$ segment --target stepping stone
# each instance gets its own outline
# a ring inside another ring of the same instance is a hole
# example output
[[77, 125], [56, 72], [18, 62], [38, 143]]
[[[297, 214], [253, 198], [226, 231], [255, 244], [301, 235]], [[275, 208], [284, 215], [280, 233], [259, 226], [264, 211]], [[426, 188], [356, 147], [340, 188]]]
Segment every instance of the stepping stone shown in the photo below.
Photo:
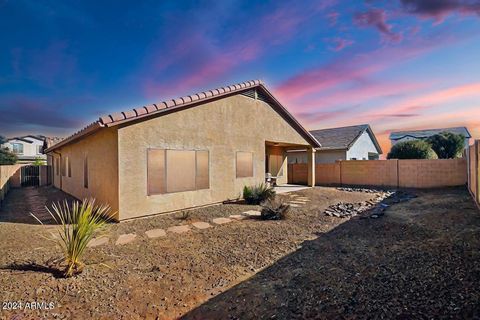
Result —
[[260, 211], [252, 210], [248, 210], [250, 211], [243, 212], [243, 214], [249, 217], [259, 217], [261, 216], [261, 212]]
[[176, 226], [170, 227], [166, 230], [169, 232], [171, 232], [179, 234], [184, 233], [190, 231], [190, 226], [186, 225], [179, 225], [181, 226]]
[[120, 235], [115, 243], [115, 245], [123, 245], [131, 242], [136, 238], [136, 234], [132, 233], [130, 234], [124, 234]]
[[228, 218], [224, 218], [222, 217], [220, 218], [216, 218], [212, 220], [212, 222], [218, 225], [225, 224], [231, 222], [232, 220]]
[[191, 224], [198, 229], [206, 229], [211, 227], [211, 225], [209, 223], [205, 222], [195, 222]]
[[98, 237], [100, 238], [95, 238], [90, 241], [87, 246], [88, 247], [95, 247], [107, 244], [109, 241], [110, 240], [106, 237]]
[[248, 218], [244, 215], [230, 215], [229, 218], [237, 220], [242, 220]]
[[300, 205], [292, 203], [290, 203], [290, 206], [293, 207], [302, 207]]
[[162, 237], [166, 236], [166, 233], [164, 229], [153, 229], [145, 232], [148, 238], [155, 238]]
[[290, 203], [297, 204], [305, 204], [307, 203], [303, 201], [291, 200]]

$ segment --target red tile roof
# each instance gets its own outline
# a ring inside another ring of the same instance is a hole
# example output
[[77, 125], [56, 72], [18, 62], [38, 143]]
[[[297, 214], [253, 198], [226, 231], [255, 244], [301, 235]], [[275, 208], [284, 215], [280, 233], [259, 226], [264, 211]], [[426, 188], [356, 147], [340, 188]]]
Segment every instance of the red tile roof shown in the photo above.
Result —
[[318, 141], [306, 130], [299, 123], [273, 96], [260, 80], [250, 80], [242, 83], [206, 91], [199, 93], [175, 99], [164, 101], [160, 103], [149, 105], [122, 112], [119, 112], [101, 117], [96, 121], [46, 150], [48, 152], [69, 143], [93, 132], [103, 127], [111, 127], [129, 122], [138, 120], [160, 114], [184, 109], [226, 96], [242, 92], [255, 87], [259, 87], [272, 101], [274, 105], [278, 107], [277, 112], [281, 113], [292, 126], [313, 146], [320, 147]]

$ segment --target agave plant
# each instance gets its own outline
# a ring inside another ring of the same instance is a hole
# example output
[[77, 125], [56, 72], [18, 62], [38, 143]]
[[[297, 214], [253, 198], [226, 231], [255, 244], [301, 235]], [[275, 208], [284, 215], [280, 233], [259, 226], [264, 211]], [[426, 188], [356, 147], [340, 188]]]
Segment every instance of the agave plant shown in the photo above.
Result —
[[265, 220], [283, 220], [287, 218], [287, 215], [290, 209], [290, 205], [280, 200], [273, 199], [269, 199], [261, 204], [262, 207], [260, 219]]
[[[84, 199], [82, 202], [74, 201], [70, 207], [67, 201], [61, 203], [53, 204], [51, 209], [47, 207], [48, 212], [59, 226], [58, 229], [59, 238], [57, 238], [57, 242], [63, 251], [66, 265], [64, 273], [65, 277], [70, 277], [83, 271], [83, 264], [80, 260], [88, 244], [93, 237], [96, 230], [103, 226], [114, 215], [110, 213], [110, 207], [107, 205], [95, 205], [95, 199]], [[42, 222], [35, 217], [40, 223]]]

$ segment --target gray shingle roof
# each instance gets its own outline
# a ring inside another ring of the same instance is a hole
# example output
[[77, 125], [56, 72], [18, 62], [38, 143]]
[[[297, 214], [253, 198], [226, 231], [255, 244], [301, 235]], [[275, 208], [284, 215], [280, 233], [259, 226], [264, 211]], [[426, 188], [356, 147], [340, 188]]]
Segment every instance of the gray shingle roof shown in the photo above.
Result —
[[322, 146], [319, 150], [336, 150], [349, 149], [358, 138], [362, 134], [367, 130], [373, 142], [381, 155], [382, 152], [381, 149], [373, 133], [373, 132], [368, 124], [362, 124], [353, 126], [315, 130], [309, 132], [319, 141]]
[[416, 138], [427, 138], [436, 134], [443, 132], [448, 132], [456, 134], [463, 134], [467, 138], [471, 138], [471, 135], [466, 127], [454, 127], [450, 128], [446, 128], [430, 129], [420, 130], [406, 131], [390, 132], [390, 140], [397, 140], [402, 138], [408, 136]]

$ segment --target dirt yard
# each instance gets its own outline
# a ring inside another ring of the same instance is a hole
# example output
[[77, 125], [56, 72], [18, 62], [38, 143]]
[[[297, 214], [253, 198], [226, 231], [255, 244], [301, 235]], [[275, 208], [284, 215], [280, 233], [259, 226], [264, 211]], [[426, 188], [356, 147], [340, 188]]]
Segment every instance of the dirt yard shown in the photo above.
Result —
[[[323, 211], [330, 205], [340, 202], [359, 202], [371, 199], [375, 194], [339, 191], [333, 188], [316, 188], [296, 192], [312, 201], [292, 209], [288, 219], [283, 221], [240, 220], [221, 225], [212, 224], [212, 218], [226, 217], [259, 207], [236, 204], [220, 205], [192, 210], [188, 220], [179, 220], [179, 214], [167, 215], [108, 225], [102, 234], [109, 239], [108, 244], [88, 249], [85, 256], [86, 270], [76, 278], [66, 279], [56, 278], [57, 270], [49, 267], [49, 261], [60, 253], [53, 244], [44, 239], [55, 226], [32, 225], [27, 218], [14, 218], [13, 206], [7, 204], [0, 212], [0, 301], [38, 302], [53, 303], [53, 310], [0, 310], [0, 319], [9, 319], [15, 315], [26, 315], [15, 319], [28, 319], [32, 317], [64, 319], [168, 319], [182, 317], [186, 319], [290, 319], [321, 318], [479, 318], [480, 311], [480, 214], [465, 189], [447, 189], [416, 192], [419, 197], [390, 207], [379, 219], [342, 219], [323, 215]], [[168, 233], [165, 237], [150, 239], [144, 234], [146, 230], [189, 224], [196, 221], [210, 222], [212, 227], [200, 230], [195, 228], [183, 234]], [[114, 245], [118, 235], [136, 232], [136, 240], [124, 245]], [[17, 216], [25, 216], [30, 207], [19, 205]], [[50, 194], [51, 190], [40, 188], [39, 195]]]

